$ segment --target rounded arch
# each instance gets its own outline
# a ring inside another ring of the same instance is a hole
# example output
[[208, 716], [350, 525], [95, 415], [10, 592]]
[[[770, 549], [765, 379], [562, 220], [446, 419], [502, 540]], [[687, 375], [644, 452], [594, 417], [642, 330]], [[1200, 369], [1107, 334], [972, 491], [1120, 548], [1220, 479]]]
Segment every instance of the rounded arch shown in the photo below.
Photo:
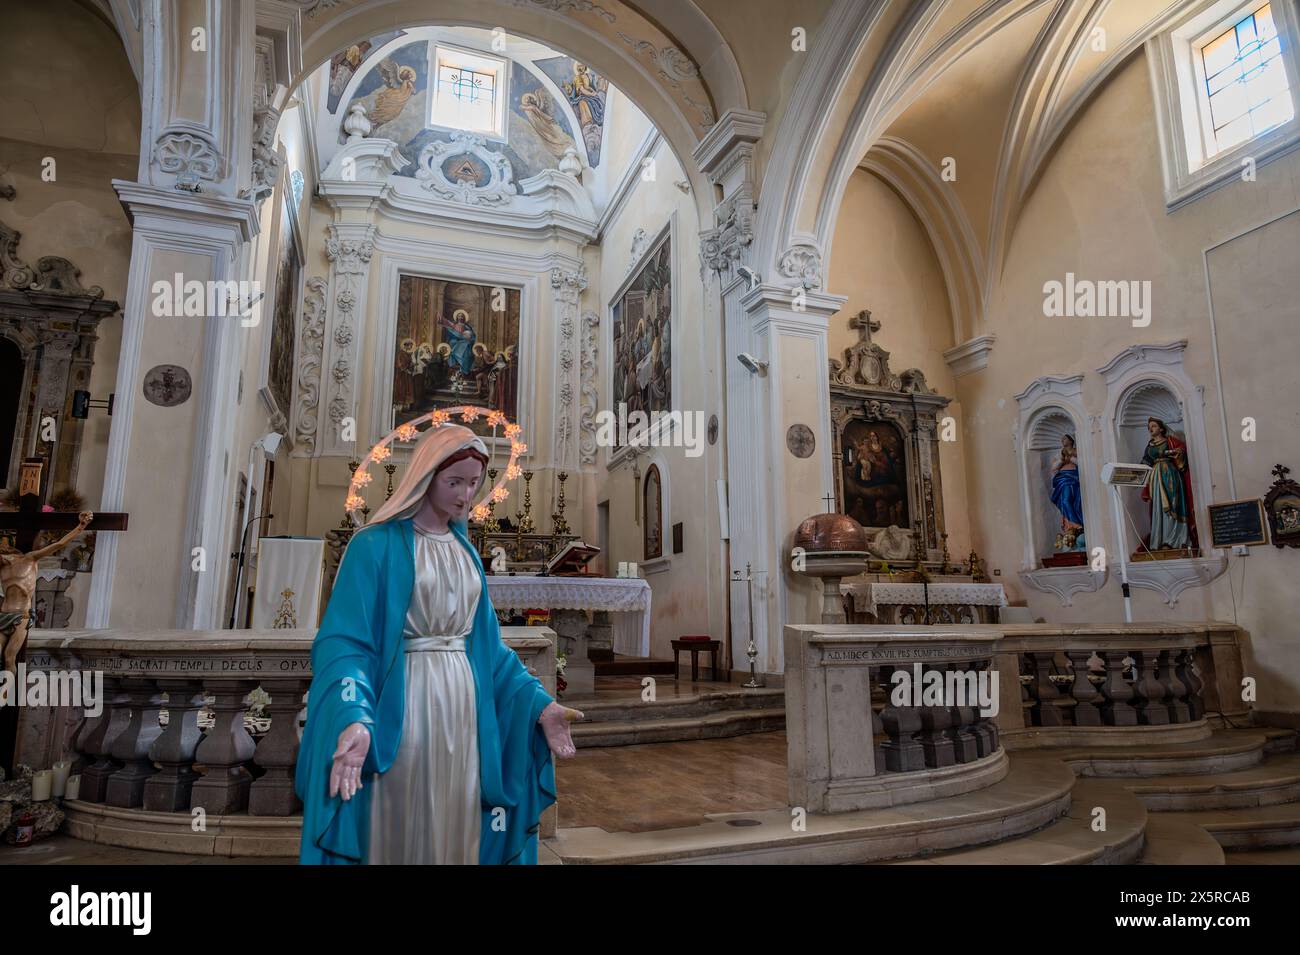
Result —
[[[723, 112], [747, 106], [743, 82], [728, 49], [721, 57], [716, 45], [709, 48], [708, 70], [697, 65], [703, 61], [623, 0], [601, 0], [559, 13], [564, 4], [539, 1], [526, 7], [502, 0], [442, 0], [433, 13], [427, 0], [389, 0], [358, 7], [312, 5], [302, 16], [302, 68], [288, 86], [293, 90], [332, 56], [362, 38], [419, 26], [453, 26], [498, 30], [543, 44], [590, 65], [628, 96], [655, 125], [689, 177], [701, 222], [711, 221], [713, 192], [691, 159], [691, 153]], [[726, 46], [719, 33], [701, 12], [678, 11], [675, 20], [683, 30], [697, 24], [707, 43]]]

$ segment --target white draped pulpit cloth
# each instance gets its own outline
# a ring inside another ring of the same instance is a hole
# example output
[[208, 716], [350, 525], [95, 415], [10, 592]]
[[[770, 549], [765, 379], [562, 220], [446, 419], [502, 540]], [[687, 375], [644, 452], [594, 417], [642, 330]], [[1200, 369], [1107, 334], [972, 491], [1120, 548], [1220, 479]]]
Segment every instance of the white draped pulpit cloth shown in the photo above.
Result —
[[324, 556], [324, 540], [317, 538], [264, 538], [258, 541], [257, 570], [251, 627], [256, 630], [275, 629], [315, 629], [320, 622]]
[[404, 722], [395, 761], [388, 771], [373, 778], [368, 861], [372, 864], [478, 864], [481, 819], [480, 784], [475, 685], [465, 646], [480, 596], [481, 581], [469, 553], [451, 532], [432, 534], [414, 527], [415, 582], [403, 632], [406, 679]]

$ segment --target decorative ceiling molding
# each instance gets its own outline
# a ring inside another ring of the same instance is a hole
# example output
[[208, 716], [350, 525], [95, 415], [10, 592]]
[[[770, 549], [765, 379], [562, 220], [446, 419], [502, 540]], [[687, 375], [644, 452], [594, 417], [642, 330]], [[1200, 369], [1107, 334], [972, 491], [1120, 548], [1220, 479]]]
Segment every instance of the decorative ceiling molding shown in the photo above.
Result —
[[927, 232], [944, 274], [952, 321], [953, 346], [967, 341], [983, 326], [987, 291], [984, 257], [975, 233], [955, 192], [930, 160], [912, 144], [898, 137], [886, 136], [874, 144], [860, 166], [879, 177], [902, 195]]

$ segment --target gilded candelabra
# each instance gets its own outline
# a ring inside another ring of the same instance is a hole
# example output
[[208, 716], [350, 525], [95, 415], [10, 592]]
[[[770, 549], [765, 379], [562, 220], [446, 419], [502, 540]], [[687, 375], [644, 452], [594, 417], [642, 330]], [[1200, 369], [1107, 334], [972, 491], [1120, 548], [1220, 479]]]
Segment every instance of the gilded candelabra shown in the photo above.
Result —
[[557, 476], [559, 487], [557, 502], [557, 512], [552, 514], [553, 528], [553, 535], [566, 535], [570, 533], [569, 526], [564, 515], [565, 507], [564, 484], [568, 476], [566, 472], [560, 472]]

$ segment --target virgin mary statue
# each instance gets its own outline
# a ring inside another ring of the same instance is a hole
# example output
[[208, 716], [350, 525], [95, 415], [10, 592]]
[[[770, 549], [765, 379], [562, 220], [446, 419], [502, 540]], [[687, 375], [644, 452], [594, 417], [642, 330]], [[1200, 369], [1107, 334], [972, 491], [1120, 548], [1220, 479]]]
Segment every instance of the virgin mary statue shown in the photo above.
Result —
[[312, 652], [313, 679], [296, 773], [296, 790], [304, 805], [300, 861], [309, 864], [536, 863], [538, 816], [556, 800], [552, 757], [575, 754], [567, 723], [582, 714], [556, 704], [502, 639], [479, 557], [468, 539], [466, 519], [488, 460], [485, 444], [466, 427], [447, 424], [424, 433], [399, 488], [348, 544]]

